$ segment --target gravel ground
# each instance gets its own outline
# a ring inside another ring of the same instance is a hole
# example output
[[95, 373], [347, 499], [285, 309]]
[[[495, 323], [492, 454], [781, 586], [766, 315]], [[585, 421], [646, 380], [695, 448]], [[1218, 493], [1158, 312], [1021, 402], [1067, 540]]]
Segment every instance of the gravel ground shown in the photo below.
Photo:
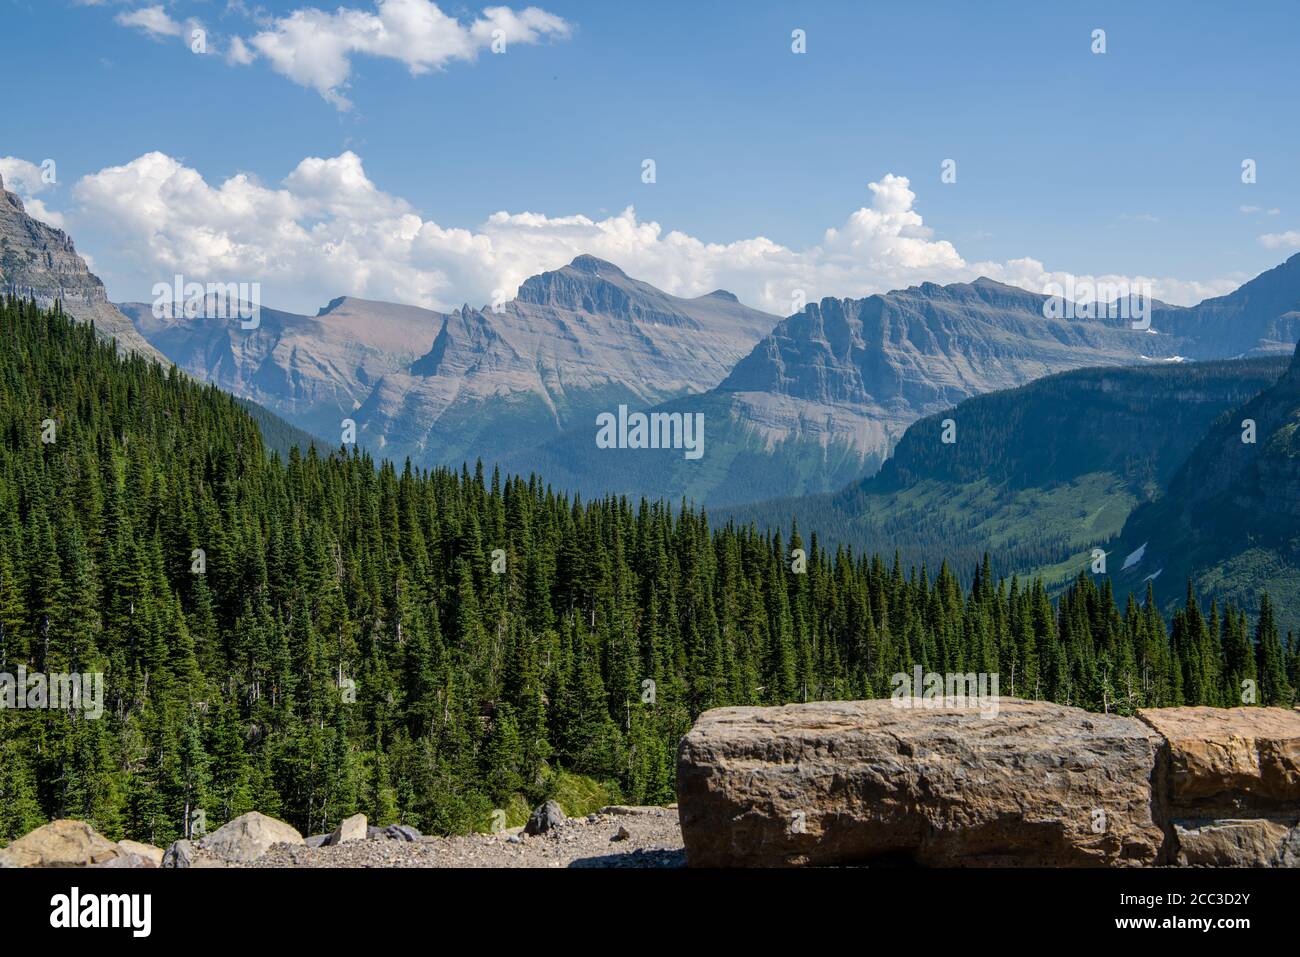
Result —
[[[526, 836], [519, 827], [496, 834], [423, 838], [415, 843], [384, 839], [355, 841], [334, 847], [311, 848], [299, 845], [277, 844], [249, 867], [262, 868], [332, 867], [439, 868], [492, 868], [585, 867], [670, 868], [686, 866], [676, 808], [654, 807], [611, 807], [584, 818], [570, 818], [544, 835]], [[622, 829], [628, 836], [616, 840]]]

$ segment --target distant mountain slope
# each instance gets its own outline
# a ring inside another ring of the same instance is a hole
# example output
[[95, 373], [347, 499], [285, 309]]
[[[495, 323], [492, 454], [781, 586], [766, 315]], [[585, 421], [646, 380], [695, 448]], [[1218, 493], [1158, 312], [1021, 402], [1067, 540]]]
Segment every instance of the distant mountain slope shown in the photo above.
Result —
[[975, 282], [940, 286], [930, 283], [864, 299], [826, 299], [785, 320], [746, 357], [714, 391], [729, 396], [734, 417], [750, 422], [772, 442], [809, 440], [822, 446], [840, 439], [859, 451], [865, 473], [881, 461], [911, 422], [972, 395], [1014, 387], [1052, 373], [1080, 367], [1137, 363], [1189, 354], [1182, 338], [1132, 328], [1129, 320], [1048, 317], [1044, 304], [1048, 297], [982, 278]]
[[969, 396], [1017, 386], [1058, 371], [1096, 365], [1149, 364], [1197, 351], [1186, 338], [1135, 328], [1128, 319], [1060, 318], [1044, 306], [1048, 297], [986, 279], [946, 286], [927, 284], [859, 300], [827, 298], [782, 321], [707, 395], [669, 403], [654, 411], [694, 410], [706, 415], [706, 453], [698, 462], [656, 450], [595, 450], [592, 422], [526, 456], [574, 489], [690, 498], [709, 507], [730, 506], [774, 497], [830, 493], [876, 470], [908, 426], [924, 415], [950, 407]]
[[137, 332], [134, 325], [108, 300], [102, 281], [90, 272], [85, 262], [76, 252], [72, 239], [64, 232], [28, 216], [19, 197], [5, 189], [0, 178], [0, 294], [35, 300], [42, 308], [49, 308], [58, 300], [68, 315], [85, 322], [93, 322], [101, 336], [116, 339], [120, 349], [136, 352], [148, 358], [163, 360], [163, 356]]
[[[1284, 375], [1272, 386], [1217, 420], [1190, 452], [1159, 499], [1136, 510], [1126, 524], [1115, 551], [1118, 557], [1117, 589], [1139, 590], [1153, 577], [1163, 585], [1163, 599], [1174, 600], [1190, 577], [1206, 599], [1233, 600], [1254, 612], [1259, 590], [1268, 590], [1283, 617], [1300, 615], [1300, 353], [1298, 349]], [[1245, 419], [1255, 422], [1255, 443], [1243, 442]]]
[[382, 376], [403, 369], [431, 347], [444, 315], [420, 308], [344, 297], [333, 301], [312, 318], [262, 307], [258, 327], [245, 330], [237, 319], [155, 316], [150, 303], [124, 303], [122, 308], [142, 334], [181, 368], [199, 378], [270, 409], [311, 433], [339, 438], [341, 419], [353, 416]]
[[581, 255], [566, 267], [526, 279], [515, 298], [495, 310], [464, 307], [446, 318], [431, 349], [405, 373], [386, 374], [356, 417], [374, 447], [386, 455], [452, 462], [479, 457], [492, 461], [522, 452], [625, 402], [641, 407], [705, 390], [722, 380], [737, 360], [775, 324], [776, 317], [745, 307], [723, 290], [692, 299], [672, 296], [627, 275], [612, 263]]
[[1296, 254], [1283, 263], [1249, 281], [1230, 294], [1206, 300], [1193, 307], [1177, 307], [1159, 304], [1154, 311], [1152, 325], [1161, 332], [1187, 340], [1187, 357], [1199, 359], [1245, 355], [1279, 353], [1289, 354], [1300, 337], [1300, 254]]
[[397, 461], [409, 455], [419, 464], [457, 464], [466, 459], [497, 460], [530, 447], [621, 402], [649, 404], [711, 388], [777, 322], [776, 317], [744, 306], [724, 290], [690, 299], [671, 296], [592, 256], [579, 256], [568, 266], [527, 279], [514, 300], [478, 310], [466, 305], [448, 314], [404, 306], [346, 298], [335, 301], [313, 318], [263, 308], [261, 327], [245, 331], [234, 321], [157, 319], [143, 303], [125, 306], [141, 331], [187, 371], [267, 406], [316, 434], [335, 435], [342, 417], [356, 420], [359, 441]]
[[[935, 563], [946, 556], [966, 575], [988, 550], [998, 572], [1043, 573], [1050, 580], [1064, 581], [1086, 566], [1094, 547], [1108, 547], [1110, 573], [1120, 567], [1107, 541], [1118, 534], [1134, 506], [1158, 496], [1208, 427], [1226, 412], [1274, 384], [1289, 366], [1284, 356], [1125, 368], [1084, 369], [1050, 376], [1019, 388], [976, 397], [911, 425], [880, 473], [838, 494], [766, 503], [714, 513], [714, 518], [786, 524], [795, 517], [802, 528], [817, 528], [824, 540], [853, 546], [858, 551], [899, 552], [907, 564]], [[944, 420], [955, 422], [955, 444], [943, 443]]]

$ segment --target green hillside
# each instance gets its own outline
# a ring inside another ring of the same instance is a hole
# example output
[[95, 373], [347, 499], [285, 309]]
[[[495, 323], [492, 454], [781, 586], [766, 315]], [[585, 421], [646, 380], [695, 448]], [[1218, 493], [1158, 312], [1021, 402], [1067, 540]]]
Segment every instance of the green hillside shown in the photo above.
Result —
[[[1222, 601], [1232, 601], [1256, 613], [1258, 591], [1268, 590], [1279, 615], [1287, 622], [1300, 616], [1300, 355], [1299, 351], [1284, 375], [1267, 389], [1216, 421], [1190, 452], [1160, 498], [1134, 512], [1114, 549], [1129, 568], [1118, 571], [1117, 589], [1141, 591], [1148, 579], [1179, 586], [1191, 578], [1199, 592]], [[1246, 441], [1246, 421], [1254, 423], [1254, 442]]]
[[[1214, 420], [1274, 383], [1287, 368], [1285, 357], [1080, 370], [1050, 376], [1016, 389], [974, 397], [911, 426], [879, 473], [837, 494], [722, 510], [722, 518], [787, 524], [793, 517], [806, 527], [824, 529], [828, 541], [866, 552], [899, 553], [905, 565], [935, 564], [945, 558], [965, 575], [989, 552], [995, 572], [1042, 575], [1049, 586], [1063, 585], [1091, 563], [1092, 549], [1109, 547], [1136, 506], [1157, 496]], [[953, 420], [955, 442], [943, 443], [944, 421]], [[1181, 584], [1168, 597], [1181, 597]]]
[[[161, 845], [186, 834], [199, 810], [211, 828], [253, 808], [316, 834], [361, 810], [376, 824], [403, 822], [437, 834], [487, 828], [496, 807], [510, 819], [541, 800], [669, 802], [677, 742], [701, 710], [718, 706], [889, 695], [894, 674], [912, 670], [999, 672], [1003, 692], [1128, 713], [1144, 705], [1231, 702], [1246, 622], [1236, 610], [1176, 618], [1171, 638], [1156, 608], [1113, 604], [1108, 587], [1083, 577], [1054, 604], [1042, 585], [997, 580], [986, 567], [965, 591], [945, 566], [933, 580], [884, 563], [731, 526], [711, 531], [701, 513], [615, 499], [579, 501], [530, 478], [395, 468], [358, 452], [269, 454], [255, 420], [230, 396], [96, 341], [91, 327], [8, 300], [0, 309], [0, 841], [59, 816], [85, 819], [110, 838], [130, 837]], [[103, 676], [102, 710], [59, 706], [12, 691], [22, 674]], [[1260, 703], [1289, 701], [1300, 664], [1300, 642], [1283, 646], [1265, 621], [1259, 670], [1284, 662], [1286, 671]], [[807, 549], [807, 566], [791, 560], [791, 549]]]

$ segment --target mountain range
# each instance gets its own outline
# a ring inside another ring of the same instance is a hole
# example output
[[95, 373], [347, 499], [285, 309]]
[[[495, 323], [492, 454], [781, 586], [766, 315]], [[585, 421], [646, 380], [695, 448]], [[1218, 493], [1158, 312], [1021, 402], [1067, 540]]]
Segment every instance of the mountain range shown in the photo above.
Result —
[[[383, 456], [427, 466], [480, 459], [516, 471], [541, 470], [558, 484], [580, 492], [691, 499], [711, 507], [834, 491], [877, 471], [910, 423], [971, 396], [1017, 386], [1056, 372], [1092, 366], [1135, 365], [1288, 351], [1300, 335], [1295, 291], [1300, 288], [1300, 259], [1293, 259], [1227, 295], [1187, 308], [1152, 302], [1150, 329], [1119, 318], [1065, 318], [1053, 313], [1046, 296], [985, 279], [945, 286], [927, 284], [861, 299], [825, 298], [784, 319], [746, 307], [722, 289], [696, 298], [674, 297], [596, 257], [580, 256], [566, 266], [527, 279], [512, 301], [446, 313], [343, 296], [310, 317], [263, 308], [262, 326], [250, 332], [231, 320], [157, 319], [145, 303], [122, 306], [148, 341], [190, 373], [266, 406], [301, 427], [332, 440], [345, 418], [356, 422], [358, 440]], [[704, 415], [705, 456], [688, 460], [675, 449], [597, 449], [596, 416], [623, 407], [635, 411]]]
[[[674, 297], [591, 255], [528, 279], [511, 301], [446, 312], [340, 296], [311, 317], [263, 307], [256, 329], [231, 319], [159, 317], [150, 303], [112, 304], [66, 234], [28, 216], [16, 195], [0, 192], [0, 288], [92, 322], [124, 350], [168, 360], [246, 401], [279, 452], [323, 435], [327, 446], [351, 418], [360, 443], [391, 459], [451, 465], [478, 458], [588, 496], [612, 494], [694, 500], [728, 520], [778, 527], [792, 519], [820, 532], [822, 540], [898, 556], [909, 565], [951, 560], [963, 574], [990, 551], [1000, 572], [1038, 575], [1061, 587], [1104, 550], [1118, 589], [1141, 593], [1149, 582], [1193, 580], [1200, 593], [1250, 607], [1261, 583], [1300, 616], [1300, 492], [1295, 435], [1300, 423], [1300, 360], [1286, 358], [1300, 334], [1300, 254], [1226, 295], [1187, 308], [1151, 302], [1149, 329], [1120, 318], [1064, 318], [1044, 296], [985, 279], [944, 286], [929, 283], [863, 299], [825, 298], [782, 320], [745, 306], [723, 289], [695, 298]], [[681, 448], [598, 448], [596, 416], [617, 411], [704, 416], [703, 456], [684, 455]], [[1254, 442], [1241, 441], [1244, 420], [1254, 421]], [[1162, 602], [1180, 591], [1161, 587]]]
[[144, 336], [189, 373], [267, 406], [297, 424], [327, 438], [338, 436], [343, 418], [357, 422], [357, 441], [398, 462], [409, 456], [419, 465], [456, 464], [479, 457], [490, 463], [523, 452], [568, 429], [593, 423], [598, 413], [625, 403], [641, 408], [715, 386], [774, 324], [777, 318], [744, 306], [724, 290], [689, 299], [671, 296], [594, 257], [580, 256], [563, 268], [528, 278], [513, 300], [481, 308], [466, 305], [449, 313], [343, 296], [310, 317], [263, 308], [260, 327], [249, 331], [229, 319], [155, 318], [150, 304], [129, 303], [122, 306]]

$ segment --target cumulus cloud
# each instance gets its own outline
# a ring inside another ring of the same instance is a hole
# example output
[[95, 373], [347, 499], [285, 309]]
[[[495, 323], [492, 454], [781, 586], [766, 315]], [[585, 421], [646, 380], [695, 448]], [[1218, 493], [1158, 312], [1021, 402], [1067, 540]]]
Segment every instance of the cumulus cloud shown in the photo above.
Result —
[[12, 192], [22, 200], [27, 213], [34, 218], [57, 228], [65, 228], [64, 217], [59, 213], [49, 209], [37, 196], [53, 187], [48, 181], [41, 166], [31, 162], [10, 156], [0, 157], [0, 177], [6, 189]]
[[446, 14], [432, 0], [376, 0], [373, 11], [341, 7], [332, 13], [309, 7], [292, 11], [249, 38], [232, 39], [227, 57], [231, 63], [248, 64], [261, 57], [276, 71], [300, 85], [313, 89], [343, 111], [351, 105], [344, 92], [352, 73], [352, 57], [363, 55], [395, 60], [404, 64], [413, 75], [425, 74], [455, 60], [469, 61], [494, 44], [534, 44], [549, 38], [563, 39], [571, 34], [571, 26], [560, 17], [533, 6], [517, 11], [507, 7], [488, 7], [476, 18], [464, 23]]
[[120, 13], [113, 19], [122, 26], [138, 29], [155, 38], [170, 37], [181, 37], [183, 28], [180, 23], [169, 16], [160, 4]]
[[1285, 232], [1264, 234], [1258, 237], [1261, 244], [1269, 249], [1292, 248], [1300, 248], [1300, 231], [1290, 230]]
[[[969, 281], [982, 275], [1042, 293], [1050, 282], [1066, 286], [1072, 277], [1033, 258], [968, 262], [949, 241], [935, 238], [916, 207], [917, 198], [906, 177], [890, 174], [866, 186], [868, 201], [810, 247], [796, 250], [761, 235], [715, 244], [640, 218], [632, 207], [598, 220], [581, 214], [553, 216], [538, 212], [495, 212], [474, 228], [448, 227], [426, 218], [406, 200], [383, 191], [367, 176], [361, 157], [350, 151], [334, 157], [303, 159], [279, 184], [269, 185], [243, 173], [211, 184], [198, 171], [159, 151], [83, 177], [74, 188], [75, 207], [68, 214], [74, 232], [99, 237], [97, 264], [113, 296], [142, 298], [153, 285], [178, 273], [198, 282], [261, 282], [263, 303], [309, 314], [334, 296], [346, 294], [449, 310], [465, 302], [478, 306], [512, 294], [528, 276], [564, 265], [581, 253], [612, 261], [630, 274], [678, 295], [695, 296], [725, 287], [750, 305], [784, 316], [795, 310], [799, 298], [813, 301], [824, 296], [862, 296], [925, 282]], [[1133, 275], [1073, 276], [1075, 283], [1150, 283], [1155, 297], [1181, 305], [1232, 290], [1242, 276], [1202, 282]]]

